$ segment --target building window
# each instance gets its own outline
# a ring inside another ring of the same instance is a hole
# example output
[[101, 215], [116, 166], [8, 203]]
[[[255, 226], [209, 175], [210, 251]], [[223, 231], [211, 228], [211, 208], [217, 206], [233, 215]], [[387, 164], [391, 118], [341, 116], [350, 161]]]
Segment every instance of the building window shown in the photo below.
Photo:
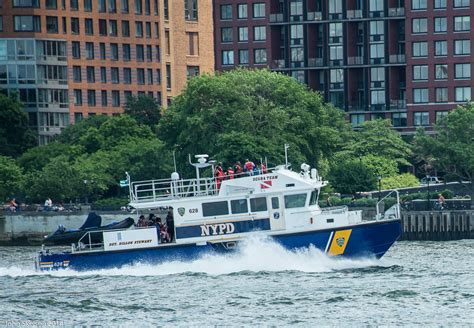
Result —
[[197, 76], [199, 76], [200, 72], [199, 70], [199, 66], [187, 66], [187, 77], [190, 78]]
[[423, 33], [427, 33], [427, 19], [425, 18], [416, 18], [412, 19], [412, 33], [414, 34]]
[[435, 41], [435, 56], [447, 56], [447, 50], [448, 52], [447, 45], [447, 41]]
[[266, 39], [266, 26], [255, 26], [254, 29], [254, 41], [265, 41]]
[[111, 70], [111, 80], [113, 84], [118, 84], [119, 82], [119, 69], [115, 67], [112, 67]]
[[26, 32], [41, 32], [41, 25], [40, 16], [14, 16], [14, 31], [17, 32], [23, 31]]
[[238, 7], [238, 19], [244, 19], [248, 18], [248, 5], [246, 4], [238, 4], [237, 9]]
[[154, 25], [154, 30], [155, 38], [158, 39], [160, 34], [159, 31], [159, 26], [158, 22], [155, 22]]
[[227, 27], [225, 28], [221, 28], [221, 41], [224, 42], [232, 42], [233, 40], [233, 30], [231, 27]]
[[226, 50], [222, 51], [222, 65], [234, 65], [234, 51], [232, 50]]
[[254, 3], [253, 6], [253, 18], [264, 18], [265, 16], [265, 3]]
[[93, 107], [96, 106], [96, 94], [95, 90], [87, 90], [88, 103], [88, 107], [89, 106]]
[[80, 33], [80, 29], [79, 18], [73, 17], [71, 19], [71, 33], [74, 34], [78, 34]]
[[156, 77], [156, 82], [158, 85], [161, 84], [161, 71], [160, 69], [156, 69], [155, 75]]
[[458, 17], [454, 17], [454, 31], [458, 32], [463, 31], [470, 31], [470, 16], [456, 16]]
[[447, 18], [445, 17], [435, 17], [434, 20], [434, 32], [438, 33], [442, 33], [447, 31]]
[[434, 8], [437, 9], [446, 9], [447, 7], [447, 0], [434, 0]]
[[435, 88], [435, 100], [437, 103], [448, 102], [448, 88], [444, 88], [444, 87], [442, 88]]
[[164, 14], [164, 18], [165, 20], [169, 20], [169, 5], [168, 0], [164, 0], [163, 8]]
[[105, 43], [100, 43], [99, 46], [100, 54], [100, 58], [101, 60], [105, 60], [106, 58], [106, 48]]
[[232, 5], [221, 5], [220, 8], [220, 19], [223, 20], [228, 20], [232, 19]]
[[250, 64], [249, 63], [249, 50], [247, 49], [243, 49], [239, 50], [239, 64], [244, 65]]
[[91, 42], [86, 42], [86, 59], [90, 60], [95, 58], [94, 50], [94, 44]]
[[46, 28], [48, 33], [58, 33], [58, 17], [54, 16], [47, 16], [46, 19]]
[[446, 64], [436, 64], [435, 67], [435, 79], [438, 80], [444, 80], [448, 79], [448, 65]]
[[[342, 13], [342, 1], [340, 0], [329, 0], [329, 13], [331, 14], [335, 14]], [[370, 11], [382, 11], [383, 9], [383, 4], [382, 2], [382, 6], [380, 9], [379, 6], [381, 1], [377, 0], [375, 0], [370, 1]]]
[[392, 125], [395, 127], [403, 127], [407, 126], [407, 113], [393, 113], [392, 116]]
[[148, 15], [149, 17], [150, 13], [151, 4], [150, 6], [150, 0], [144, 0], [145, 8], [145, 15]]
[[115, 20], [109, 20], [109, 35], [112, 36], [117, 36], [118, 34], [117, 21]]
[[126, 84], [131, 84], [132, 81], [132, 77], [131, 68], [123, 68], [123, 83]]
[[413, 120], [414, 126], [428, 126], [429, 124], [429, 113], [427, 112], [414, 112], [413, 115]]
[[114, 43], [111, 43], [110, 46], [110, 50], [111, 60], [115, 61], [119, 60], [118, 44]]
[[381, 82], [385, 81], [385, 69], [382, 67], [375, 67], [371, 68], [371, 81], [374, 82]]
[[80, 42], [74, 41], [72, 43], [72, 55], [74, 59], [80, 59], [81, 57]]
[[142, 13], [142, 0], [134, 0], [135, 8], [135, 14], [137, 15], [141, 15]]
[[141, 22], [135, 22], [135, 36], [139, 38], [142, 38], [143, 36], [143, 23]]
[[454, 0], [454, 8], [466, 8], [470, 6], [470, 0]]
[[372, 90], [371, 93], [371, 105], [382, 105], [386, 104], [386, 95], [385, 90]]
[[120, 91], [114, 90], [112, 92], [112, 107], [120, 107]]
[[301, 20], [301, 16], [303, 15], [303, 1], [301, 0], [295, 0], [290, 2], [290, 20], [295, 21]]
[[3, 16], [0, 16], [0, 32], [4, 31], [3, 30]]
[[130, 25], [129, 21], [124, 20], [121, 22], [122, 26], [122, 36], [125, 37], [129, 37], [130, 35]]
[[198, 19], [198, 0], [184, 0], [185, 8], [185, 20], [190, 21], [197, 21]]
[[471, 87], [456, 87], [455, 90], [455, 101], [458, 102], [464, 102], [471, 101]]
[[331, 69], [330, 72], [330, 83], [333, 84], [339, 84], [344, 82], [344, 74], [343, 69]]
[[136, 61], [139, 62], [144, 62], [144, 49], [143, 45], [136, 45]]
[[147, 45], [146, 48], [146, 54], [147, 60], [148, 62], [152, 62], [153, 58], [152, 53], [152, 47], [151, 45]]
[[448, 111], [436, 111], [436, 123], [440, 123], [442, 120], [448, 116]]
[[101, 93], [101, 104], [103, 107], [107, 107], [108, 105], [107, 92], [106, 90], [102, 90]]
[[157, 44], [157, 46], [155, 46], [155, 56], [156, 62], [160, 62], [161, 58], [161, 53], [160, 48]]
[[413, 89], [413, 102], [416, 103], [428, 103], [429, 99], [428, 98], [428, 89], [426, 88], [420, 88], [418, 89]]
[[166, 85], [168, 90], [171, 90], [172, 84], [171, 70], [171, 66], [170, 64], [166, 64]]
[[78, 10], [78, 0], [70, 0], [70, 9], [76, 11]]
[[13, 0], [13, 7], [28, 7], [39, 8], [39, 0]]
[[108, 12], [111, 13], [116, 13], [117, 9], [116, 11], [116, 0], [108, 0]]
[[104, 19], [99, 19], [99, 35], [102, 36], [107, 36], [107, 21]]
[[257, 64], [266, 64], [267, 62], [267, 50], [265, 49], [255, 49], [254, 52], [254, 63]]
[[128, 62], [129, 61], [131, 60], [131, 51], [130, 44], [123, 44], [122, 46], [122, 50], [123, 60]]
[[146, 38], [151, 38], [151, 24], [150, 22], [146, 22], [145, 25]]
[[88, 66], [86, 70], [87, 80], [88, 83], [95, 83], [95, 67], [91, 66]]
[[365, 115], [363, 114], [352, 114], [351, 117], [351, 124], [353, 128], [362, 126], [362, 125], [365, 121]]
[[457, 55], [470, 55], [471, 51], [470, 50], [470, 40], [455, 40], [454, 43], [454, 54]]
[[413, 80], [416, 81], [423, 80], [427, 80], [428, 78], [428, 65], [414, 65], [413, 68]]
[[244, 42], [248, 41], [248, 27], [239, 27], [239, 36], [238, 41], [240, 42]]
[[187, 32], [189, 44], [188, 51], [188, 55], [195, 56], [199, 55], [199, 36], [197, 32]]
[[147, 69], [147, 83], [148, 85], [152, 85], [153, 83], [153, 70], [151, 69]]
[[57, 0], [46, 0], [45, 3], [46, 10], [47, 9], [57, 9]]
[[84, 11], [88, 12], [92, 12], [92, 0], [84, 0]]
[[460, 64], [455, 64], [455, 78], [458, 79], [470, 79], [471, 77], [471, 64], [469, 63], [464, 63]]
[[79, 83], [82, 81], [81, 67], [79, 66], [73, 66], [73, 81]]
[[412, 45], [412, 49], [413, 57], [426, 57], [427, 55], [427, 50], [428, 52], [427, 42], [413, 42]]
[[98, 11], [99, 13], [103, 13], [106, 12], [106, 0], [98, 0]]
[[129, 13], [129, 1], [127, 0], [121, 0], [121, 12], [124, 13]]
[[107, 72], [106, 67], [100, 67], [101, 83], [107, 83]]
[[76, 89], [74, 91], [74, 105], [77, 106], [81, 106], [82, 104], [82, 90]]
[[85, 34], [88, 35], [93, 35], [93, 20], [91, 19], [86, 18], [85, 21]]
[[426, 10], [427, 8], [427, 0], [412, 0], [412, 9], [415, 10]]
[[137, 82], [140, 86], [141, 85], [145, 84], [145, 72], [143, 68], [137, 68], [136, 72], [137, 74]]

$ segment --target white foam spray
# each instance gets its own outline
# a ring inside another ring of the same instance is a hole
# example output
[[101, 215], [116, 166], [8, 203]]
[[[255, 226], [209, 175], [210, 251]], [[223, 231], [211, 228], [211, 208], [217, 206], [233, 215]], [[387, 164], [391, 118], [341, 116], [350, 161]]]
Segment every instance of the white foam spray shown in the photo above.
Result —
[[273, 240], [257, 233], [250, 236], [240, 243], [237, 250], [233, 253], [221, 254], [207, 254], [193, 261], [172, 261], [159, 264], [153, 264], [141, 263], [130, 266], [119, 268], [81, 272], [70, 270], [62, 270], [50, 272], [37, 272], [32, 268], [23, 268], [14, 266], [8, 267], [0, 267], [0, 276], [10, 276], [14, 277], [36, 275], [69, 276], [84, 276], [93, 275], [116, 276], [149, 276], [177, 274], [190, 272], [195, 273], [203, 273], [211, 275], [222, 275], [245, 271], [256, 272], [273, 272], [290, 271], [313, 272], [327, 272], [339, 270], [360, 268], [385, 265], [384, 263], [373, 258], [353, 259], [338, 257], [330, 257], [314, 247], [295, 250], [288, 250]]

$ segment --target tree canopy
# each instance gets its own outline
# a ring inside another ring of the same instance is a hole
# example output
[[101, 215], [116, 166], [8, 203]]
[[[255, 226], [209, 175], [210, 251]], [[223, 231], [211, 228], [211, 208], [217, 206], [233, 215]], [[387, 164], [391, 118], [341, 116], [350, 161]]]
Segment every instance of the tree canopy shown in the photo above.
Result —
[[153, 130], [158, 123], [161, 117], [161, 111], [159, 102], [154, 98], [150, 96], [146, 95], [141, 95], [139, 96], [133, 96], [127, 99], [127, 102], [124, 108], [124, 113], [135, 119], [138, 123], [147, 125]]

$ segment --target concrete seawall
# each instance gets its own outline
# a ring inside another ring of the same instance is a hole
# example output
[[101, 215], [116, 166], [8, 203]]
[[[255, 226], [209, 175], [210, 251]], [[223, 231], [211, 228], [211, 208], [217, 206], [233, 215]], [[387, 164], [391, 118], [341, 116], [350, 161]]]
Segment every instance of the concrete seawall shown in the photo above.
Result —
[[[402, 240], [439, 240], [474, 239], [474, 225], [473, 210], [465, 210], [463, 211], [402, 211]], [[84, 222], [88, 213], [67, 213], [63, 214], [55, 213], [10, 213], [0, 216], [0, 246], [27, 245], [41, 245], [43, 237], [56, 230], [59, 224], [63, 224], [67, 229], [75, 229], [80, 227]], [[128, 217], [133, 217], [136, 221], [136, 215], [120, 212], [114, 213], [98, 213], [102, 218], [102, 225], [110, 223], [114, 221], [120, 221]], [[372, 217], [376, 213], [371, 209], [364, 209], [365, 213], [364, 217]]]

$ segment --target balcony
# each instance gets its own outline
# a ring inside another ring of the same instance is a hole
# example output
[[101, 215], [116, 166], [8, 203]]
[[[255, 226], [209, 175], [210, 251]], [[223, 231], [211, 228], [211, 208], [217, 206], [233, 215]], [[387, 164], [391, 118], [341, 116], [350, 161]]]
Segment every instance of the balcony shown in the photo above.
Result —
[[308, 67], [322, 67], [324, 63], [323, 62], [323, 58], [308, 58]]
[[348, 65], [363, 65], [364, 63], [364, 57], [360, 56], [356, 56], [358, 57], [348, 57], [347, 62]]
[[270, 23], [279, 23], [284, 22], [284, 18], [283, 13], [277, 13], [275, 14], [270, 14], [270, 15], [269, 19]]
[[403, 7], [399, 7], [397, 8], [389, 8], [388, 12], [388, 16], [391, 17], [404, 17], [405, 15], [405, 9]]
[[307, 15], [307, 20], [310, 21], [321, 21], [322, 19], [322, 12], [308, 12]]
[[277, 59], [279, 60], [274, 60], [274, 68], [278, 68], [280, 69], [285, 68], [285, 60], [283, 59]]
[[346, 15], [347, 19], [359, 19], [363, 18], [363, 15], [362, 10], [347, 10]]
[[406, 109], [406, 100], [404, 99], [401, 99], [397, 100], [390, 100], [390, 109], [397, 110], [402, 109]]
[[396, 55], [390, 55], [389, 58], [389, 63], [394, 64], [402, 64], [406, 63], [406, 56], [403, 54], [398, 54]]

